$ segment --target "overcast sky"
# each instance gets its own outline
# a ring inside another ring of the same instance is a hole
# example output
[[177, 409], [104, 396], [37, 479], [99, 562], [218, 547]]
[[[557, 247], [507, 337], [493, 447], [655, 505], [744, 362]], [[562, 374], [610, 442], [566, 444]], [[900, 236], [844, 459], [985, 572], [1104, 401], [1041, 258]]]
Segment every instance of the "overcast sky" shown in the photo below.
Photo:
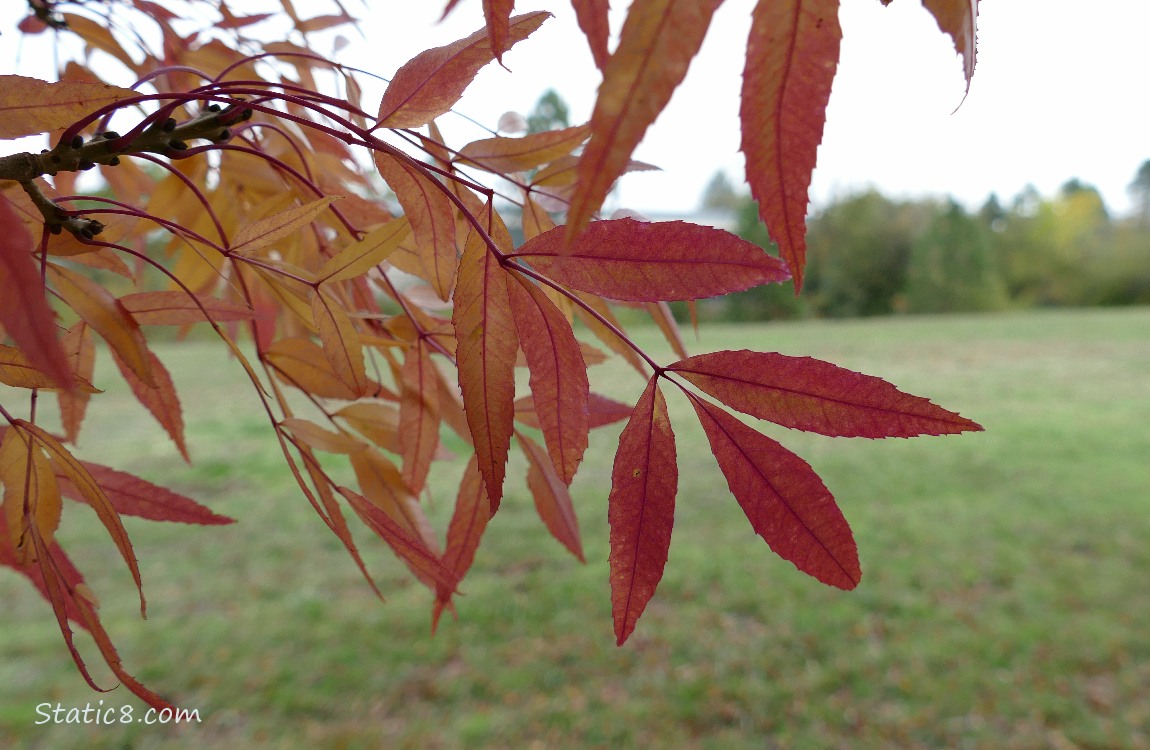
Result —
[[[1123, 212], [1130, 206], [1126, 188], [1141, 162], [1150, 158], [1150, 50], [1150, 3], [1145, 0], [988, 0], [980, 4], [978, 63], [969, 95], [964, 99], [962, 68], [951, 42], [917, 0], [895, 0], [886, 8], [876, 0], [843, 0], [841, 13], [844, 41], [811, 195], [816, 204], [838, 194], [872, 184], [893, 195], [950, 194], [975, 207], [993, 191], [1008, 200], [1030, 182], [1048, 196], [1072, 176], [1100, 187], [1110, 208]], [[704, 46], [686, 80], [636, 152], [636, 158], [661, 166], [665, 172], [626, 175], [615, 198], [621, 205], [647, 211], [693, 209], [706, 182], [720, 167], [740, 181], [744, 166], [739, 146], [738, 95], [752, 0], [728, 0], [717, 13]], [[549, 7], [558, 16], [505, 57], [514, 75], [493, 66], [484, 73], [460, 109], [490, 122], [505, 108], [527, 111], [545, 88], [554, 85], [571, 104], [575, 118], [588, 118], [598, 77], [566, 3], [519, 1], [516, 9]], [[438, 38], [445, 42], [479, 27], [479, 2], [464, 0], [449, 20], [452, 32]], [[422, 41], [382, 21], [376, 32], [391, 47], [414, 55]], [[617, 0], [614, 29], [617, 33], [626, 4]], [[425, 24], [432, 22], [438, 2], [427, 4]]]
[[[961, 65], [949, 40], [917, 0], [895, 0], [886, 8], [877, 0], [842, 0], [844, 42], [811, 194], [816, 206], [835, 195], [873, 185], [896, 196], [951, 195], [974, 207], [993, 191], [1008, 200], [1030, 182], [1048, 196], [1073, 176], [1100, 188], [1109, 206], [1120, 213], [1130, 207], [1126, 187], [1140, 164], [1150, 157], [1150, 44], [1150, 1], [1138, 0], [987, 0], [980, 4], [978, 62], [972, 87], [965, 101]], [[752, 0], [727, 0], [715, 16], [706, 41], [686, 80], [636, 152], [635, 158], [661, 166], [664, 172], [626, 175], [612, 199], [615, 205], [652, 213], [694, 209], [708, 180], [720, 168], [741, 184], [743, 160], [738, 150], [738, 92]], [[504, 110], [529, 111], [543, 91], [554, 86], [569, 103], [575, 122], [589, 118], [599, 77], [567, 3], [550, 0], [518, 1], [517, 12], [544, 7], [557, 15], [503, 58], [511, 73], [494, 65], [484, 70], [457, 109], [492, 126]], [[371, 0], [372, 13], [364, 14], [367, 42], [354, 37], [338, 59], [387, 76], [418, 51], [463, 37], [483, 25], [479, 0], [463, 0], [446, 23], [435, 23], [444, 1]], [[440, 122], [453, 146], [483, 135], [457, 117]], [[31, 56], [25, 51], [18, 73], [47, 76], [44, 56]], [[13, 34], [0, 38], [0, 61], [14, 73]], [[328, 12], [323, 0], [294, 0], [302, 14]], [[627, 3], [614, 0], [613, 29], [618, 32]], [[0, 20], [7, 31], [15, 8], [6, 7]], [[278, 2], [250, 2], [251, 6], [275, 8]], [[233, 0], [236, 10], [250, 3]]]

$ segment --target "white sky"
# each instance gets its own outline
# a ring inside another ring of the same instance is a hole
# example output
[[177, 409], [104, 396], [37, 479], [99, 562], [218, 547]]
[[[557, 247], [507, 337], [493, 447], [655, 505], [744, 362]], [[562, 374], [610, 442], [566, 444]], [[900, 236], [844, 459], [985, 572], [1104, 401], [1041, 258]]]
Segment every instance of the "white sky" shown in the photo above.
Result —
[[[978, 65], [969, 95], [964, 102], [961, 66], [952, 45], [917, 0], [896, 0], [886, 8], [876, 0], [842, 0], [843, 48], [811, 195], [817, 206], [835, 195], [872, 184], [892, 196], [951, 195], [973, 207], [994, 190], [1006, 201], [1030, 182], [1048, 196], [1072, 176], [1099, 187], [1111, 209], [1123, 213], [1130, 205], [1126, 188], [1142, 161], [1150, 158], [1150, 44], [1150, 2], [1143, 0], [986, 0], [980, 3]], [[719, 168], [740, 183], [744, 162], [739, 152], [738, 99], [744, 44], [753, 0], [728, 0], [718, 11], [690, 74], [636, 152], [635, 158], [663, 167], [663, 172], [626, 175], [612, 198], [615, 205], [652, 213], [689, 211], [697, 205], [705, 184]], [[493, 65], [484, 70], [457, 109], [491, 126], [506, 109], [528, 112], [543, 91], [554, 86], [568, 102], [575, 122], [589, 118], [599, 78], [567, 2], [518, 0], [517, 13], [542, 7], [557, 15], [503, 58], [511, 73]], [[340, 60], [387, 76], [421, 49], [454, 41], [483, 25], [479, 0], [464, 0], [445, 23], [435, 24], [444, 0], [369, 0], [375, 14], [363, 14], [368, 42], [351, 35], [352, 45], [338, 55]], [[43, 57], [25, 54], [17, 71], [12, 29], [18, 2], [0, 10], [0, 71], [46, 76]], [[458, 118], [444, 117], [440, 124], [453, 147], [483, 135]], [[325, 2], [294, 0], [302, 14], [329, 12]], [[614, 0], [613, 29], [618, 32], [627, 3]], [[234, 9], [248, 4], [233, 0]]]

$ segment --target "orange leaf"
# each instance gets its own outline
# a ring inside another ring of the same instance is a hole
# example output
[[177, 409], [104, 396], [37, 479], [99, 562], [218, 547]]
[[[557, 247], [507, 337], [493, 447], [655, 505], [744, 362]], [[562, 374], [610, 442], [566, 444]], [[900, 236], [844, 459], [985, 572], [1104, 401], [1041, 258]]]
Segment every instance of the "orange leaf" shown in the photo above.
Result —
[[184, 435], [184, 425], [181, 406], [170, 374], [160, 360], [150, 351], [146, 351], [153, 379], [151, 384], [142, 381], [127, 364], [115, 349], [112, 350], [113, 359], [139, 403], [144, 406], [167, 432], [185, 461], [190, 462]]
[[191, 298], [184, 291], [133, 292], [120, 298], [120, 302], [133, 317], [139, 325], [184, 325], [204, 322], [210, 319], [216, 322], [225, 322], [252, 319], [256, 313], [244, 304], [210, 297]]
[[374, 449], [368, 448], [350, 454], [351, 463], [362, 493], [373, 505], [386, 513], [411, 535], [421, 540], [428, 550], [437, 553], [437, 543], [435, 534], [418, 502], [404, 482], [400, 471], [390, 460]]
[[[33, 389], [31, 388], [57, 390], [57, 384], [43, 372], [31, 365], [24, 353], [18, 349], [4, 345], [0, 345], [0, 383], [14, 387]], [[99, 392], [87, 379], [77, 375], [73, 375], [73, 386], [79, 386], [79, 390], [87, 394]]]
[[[495, 55], [488, 37], [488, 30], [484, 29], [451, 44], [421, 52], [400, 68], [385, 91], [381, 103], [376, 127], [411, 128], [424, 125], [453, 107], [480, 69], [493, 60]], [[539, 27], [552, 14], [538, 10], [509, 19], [506, 49], [525, 38]]]
[[50, 264], [47, 268], [48, 275], [57, 291], [64, 300], [87, 324], [104, 338], [111, 348], [140, 381], [152, 388], [156, 387], [155, 376], [151, 369], [152, 359], [146, 341], [136, 321], [117, 299], [103, 286], [69, 269]]
[[0, 326], [15, 342], [35, 367], [48, 375], [53, 381], [66, 387], [73, 382], [71, 371], [57, 336], [54, 315], [46, 300], [39, 272], [31, 254], [33, 241], [15, 208], [4, 195], [0, 195], [0, 290]]
[[362, 575], [378, 598], [383, 602], [384, 598], [361, 555], [352, 535], [350, 528], [332, 491], [330, 478], [326, 475], [308, 448], [296, 446], [304, 460], [304, 464], [312, 480], [320, 502], [315, 502], [305, 488], [304, 492], [330, 529], [337, 537], [354, 560]]
[[589, 388], [587, 368], [569, 322], [534, 283], [516, 275], [515, 282], [507, 284], [511, 307], [516, 323], [520, 343], [530, 370], [530, 385], [535, 410], [554, 466], [565, 483], [570, 485], [588, 445], [588, 410]]
[[569, 238], [575, 239], [602, 203], [614, 182], [623, 172], [631, 155], [650, 125], [666, 106], [702, 43], [711, 19], [721, 0], [634, 0], [630, 7], [617, 48], [606, 64], [591, 121], [592, 136], [580, 159], [578, 170], [579, 180], [568, 214]]
[[977, 10], [977, 0], [923, 0], [923, 6], [932, 13], [941, 30], [952, 37], [957, 52], [963, 59], [964, 75], [968, 92], [974, 72], [976, 60]]
[[230, 249], [232, 253], [248, 256], [295, 233], [315, 220], [333, 202], [342, 196], [327, 196], [317, 200], [279, 212], [242, 227], [233, 239]]
[[[85, 470], [105, 496], [116, 513], [152, 520], [203, 525], [223, 525], [233, 523], [234, 519], [216, 513], [186, 496], [128, 473], [90, 462], [81, 462]], [[90, 502], [89, 498], [68, 477], [63, 471], [57, 471], [57, 478], [61, 480], [61, 487], [65, 495], [79, 501]]]
[[362, 450], [366, 445], [352, 436], [346, 434], [325, 429], [307, 419], [292, 417], [281, 420], [280, 425], [291, 431], [295, 437], [314, 449], [330, 453], [343, 454], [348, 454]]
[[356, 397], [368, 395], [374, 390], [366, 374], [363, 348], [358, 335], [345, 309], [322, 289], [316, 288], [312, 296], [312, 314], [326, 355], [334, 373]]
[[570, 153], [587, 139], [589, 132], [589, 125], [574, 127], [531, 134], [519, 138], [497, 137], [472, 142], [463, 147], [458, 154], [458, 160], [496, 174], [503, 174], [528, 170], [550, 162]]
[[689, 356], [682, 338], [678, 325], [670, 308], [666, 302], [648, 302], [645, 306], [650, 316], [660, 329], [668, 343], [677, 356], [684, 358]]
[[723, 230], [682, 222], [643, 222], [625, 218], [593, 223], [566, 247], [563, 226], [546, 232], [523, 244], [515, 257], [525, 259], [539, 272], [569, 287], [612, 299], [646, 302], [707, 298], [787, 279], [788, 273], [780, 262], [757, 246]]
[[524, 199], [521, 222], [525, 240], [529, 240], [555, 227], [554, 219], [535, 201], [528, 194]]
[[621, 434], [612, 472], [612, 487], [609, 497], [610, 561], [613, 620], [618, 645], [625, 642], [653, 594], [663, 574], [671, 538], [678, 478], [675, 441], [664, 399], [658, 387], [658, 376], [652, 376]]
[[0, 444], [0, 486], [4, 488], [3, 508], [11, 545], [16, 550], [17, 558], [23, 562], [33, 562], [34, 547], [31, 541], [32, 526], [46, 540], [52, 540], [60, 521], [62, 506], [60, 491], [48, 460], [30, 436], [20, 428], [23, 420], [16, 420], [16, 427], [6, 430]]
[[309, 340], [298, 338], [286, 338], [274, 342], [263, 355], [264, 360], [273, 368], [284, 382], [319, 397], [351, 400], [356, 397], [354, 392], [334, 373], [326, 356], [320, 346]]
[[378, 151], [373, 154], [376, 166], [384, 180], [395, 193], [411, 226], [412, 234], [420, 252], [420, 259], [424, 269], [424, 277], [442, 300], [448, 301], [456, 272], [458, 252], [455, 231], [455, 207], [446, 194], [446, 188], [425, 169], [405, 158]]
[[[93, 376], [95, 361], [95, 350], [89, 328], [83, 321], [77, 321], [65, 334], [61, 341], [70, 367], [80, 382], [90, 382]], [[86, 389], [78, 388], [71, 392], [61, 391], [58, 395], [61, 423], [67, 440], [73, 443], [77, 441], [80, 428], [83, 421], [90, 398], [90, 394]]]
[[363, 239], [353, 243], [326, 261], [317, 274], [319, 281], [329, 283], [351, 279], [363, 275], [389, 257], [410, 232], [412, 226], [405, 217], [387, 222], [368, 233]]
[[[131, 57], [115, 39], [107, 25], [102, 25], [87, 17], [74, 14], [64, 13], [63, 17], [67, 23], [69, 31], [78, 35], [89, 45], [105, 52], [124, 64], [129, 70], [137, 71], [137, 66]], [[134, 96], [139, 94], [132, 92]]]
[[140, 597], [141, 614], [146, 616], [146, 606], [138, 564], [132, 545], [116, 510], [103, 490], [85, 466], [51, 435], [36, 425], [18, 419], [17, 425], [30, 433], [49, 451], [54, 472], [65, 476], [93, 509], [115, 543], [131, 573]]
[[466, 417], [489, 498], [496, 507], [501, 499], [505, 467], [513, 428], [514, 370], [518, 340], [507, 288], [507, 274], [478, 233], [473, 231], [468, 236], [460, 265], [452, 316], [457, 338], [458, 375]]
[[0, 139], [11, 139], [46, 132], [67, 126], [96, 110], [110, 104], [139, 96], [138, 92], [99, 83], [64, 81], [54, 83], [17, 75], [0, 75]]
[[825, 120], [825, 113], [838, 60], [841, 35], [838, 19], [839, 0], [759, 0], [754, 11], [747, 49], [741, 99], [742, 149], [746, 158], [746, 175], [762, 218], [794, 278], [796, 294], [802, 287], [806, 248], [805, 221], [808, 205], [808, 191]]
[[691, 400], [729, 487], [743, 509], [756, 533], [764, 539], [775, 553], [823, 583], [845, 589], [853, 589], [862, 579], [857, 550], [849, 525], [823, 482], [805, 461], [773, 440], [749, 427], [723, 410], [690, 394]]
[[575, 12], [578, 24], [587, 39], [596, 67], [602, 70], [606, 67], [610, 56], [608, 45], [610, 33], [609, 14], [609, 0], [572, 0], [572, 5]]
[[[575, 306], [574, 310], [581, 322], [585, 325], [607, 346], [621, 356], [645, 379], [648, 375], [645, 365], [634, 349], [629, 346], [605, 324], [580, 306]], [[622, 326], [605, 301], [597, 296], [584, 293], [577, 293], [578, 298], [585, 302], [617, 331], [622, 331]]]
[[349, 425], [376, 445], [394, 453], [400, 453], [398, 433], [399, 417], [396, 407], [387, 404], [360, 401], [348, 405], [335, 412], [334, 415], [346, 421]]
[[[464, 472], [447, 533], [446, 547], [443, 557], [443, 565], [452, 571], [457, 581], [462, 579], [471, 566], [481, 538], [491, 514], [491, 505], [486, 494], [482, 477], [478, 470], [477, 458], [473, 455]], [[439, 587], [433, 615], [433, 632], [444, 607], [449, 604], [453, 587]]]
[[511, 46], [509, 41], [510, 29], [509, 17], [514, 8], [515, 0], [483, 0], [483, 6], [487, 29], [487, 35], [492, 53], [496, 59], [502, 63], [502, 54]]
[[422, 491], [439, 444], [439, 390], [438, 379], [426, 345], [421, 341], [417, 341], [416, 345], [408, 349], [400, 375], [400, 397], [399, 430], [398, 434], [403, 462], [403, 478], [414, 494], [418, 494]]
[[739, 350], [697, 355], [670, 365], [665, 369], [679, 374], [704, 391], [737, 410], [787, 427], [833, 436], [880, 438], [947, 434], [983, 430], [978, 424], [934, 404], [927, 399], [904, 393], [885, 380], [846, 369], [818, 359]]
[[552, 536], [574, 555], [581, 562], [586, 562], [583, 552], [577, 517], [571, 500], [568, 484], [560, 477], [548, 456], [539, 445], [518, 431], [516, 436], [528, 461], [527, 484], [532, 493], [537, 512]]

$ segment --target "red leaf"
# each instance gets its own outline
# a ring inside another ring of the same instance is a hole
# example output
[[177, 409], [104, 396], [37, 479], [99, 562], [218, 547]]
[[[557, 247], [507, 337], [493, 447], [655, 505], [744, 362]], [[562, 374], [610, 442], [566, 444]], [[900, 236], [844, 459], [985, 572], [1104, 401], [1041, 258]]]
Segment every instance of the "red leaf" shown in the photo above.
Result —
[[537, 512], [551, 534], [581, 562], [586, 562], [583, 552], [577, 517], [575, 513], [568, 485], [557, 472], [552, 462], [542, 448], [528, 437], [517, 432], [516, 436], [528, 461], [527, 484], [532, 493]]
[[455, 230], [455, 206], [446, 195], [445, 188], [429, 172], [404, 157], [377, 151], [373, 154], [376, 166], [384, 180], [395, 193], [410, 224], [414, 240], [419, 248], [425, 277], [441, 300], [448, 301], [454, 281], [458, 254]]
[[823, 583], [845, 589], [854, 589], [861, 577], [857, 549], [849, 525], [822, 481], [805, 461], [773, 440], [749, 427], [721, 409], [689, 394], [693, 405], [729, 486], [756, 531], [778, 555]]
[[437, 590], [440, 586], [454, 591], [456, 580], [453, 571], [447, 568], [425, 542], [363, 496], [345, 487], [337, 487], [339, 491], [369, 528], [392, 548], [395, 553], [420, 580]]
[[593, 134], [580, 159], [578, 184], [568, 213], [569, 239], [579, 234], [602, 203], [614, 182], [623, 172], [631, 155], [650, 125], [666, 106], [701, 45], [713, 14], [722, 0], [634, 0], [630, 7], [617, 48], [603, 69], [603, 79], [590, 123]]
[[402, 477], [413, 493], [417, 495], [422, 491], [439, 444], [439, 385], [437, 376], [426, 344], [421, 340], [407, 351], [400, 377], [400, 402], [398, 435], [403, 463]]
[[608, 45], [610, 32], [609, 19], [609, 0], [572, 0], [572, 5], [575, 12], [578, 24], [586, 37], [597, 68], [603, 70], [606, 66], [610, 56]]
[[964, 75], [968, 92], [974, 72], [976, 57], [977, 0], [923, 0], [923, 6], [932, 13], [941, 30], [952, 37], [957, 52], [963, 59]]
[[78, 613], [81, 623], [89, 632], [110, 669], [124, 686], [150, 706], [159, 711], [166, 709], [174, 710], [171, 704], [144, 686], [124, 669], [120, 658], [90, 601], [69, 579], [68, 566], [61, 565], [52, 554], [57, 547], [50, 545], [37, 533], [32, 533], [46, 592], [51, 603], [64, 639], [76, 665], [87, 682], [94, 690], [105, 691], [95, 684], [75, 645], [67, 620], [70, 610]]
[[838, 0], [759, 0], [755, 8], [747, 48], [740, 113], [742, 124], [742, 149], [746, 158], [746, 175], [762, 218], [794, 278], [796, 293], [801, 289], [806, 246], [805, 235], [809, 185], [825, 120], [825, 112], [838, 60], [841, 32], [838, 21]]
[[[417, 500], [403, 481], [400, 471], [391, 461], [376, 450], [366, 449], [350, 454], [351, 464], [363, 494], [372, 505], [387, 514], [411, 536], [418, 539], [431, 554], [437, 553], [437, 541], [433, 530]], [[432, 582], [426, 579], [420, 579], [433, 588]]]
[[[52, 602], [40, 565], [36, 564], [25, 565], [21, 564], [11, 544], [6, 520], [3, 513], [0, 513], [0, 565], [10, 567], [28, 578], [47, 601]], [[61, 574], [72, 589], [85, 582], [82, 575], [54, 540], [49, 547]], [[78, 609], [73, 601], [69, 599], [65, 603], [64, 609], [67, 619], [84, 626]]]
[[505, 467], [513, 428], [514, 408], [514, 367], [518, 342], [512, 310], [508, 299], [507, 274], [477, 232], [472, 231], [467, 238], [464, 255], [461, 260], [452, 316], [457, 338], [458, 375], [466, 417], [488, 493], [493, 505], [498, 505], [501, 498]]
[[833, 436], [878, 438], [949, 434], [982, 430], [981, 426], [922, 398], [904, 393], [882, 379], [852, 371], [818, 359], [739, 350], [699, 355], [671, 364], [666, 370], [678, 373], [704, 391], [737, 410], [787, 427]]
[[536, 285], [516, 275], [516, 282], [508, 284], [508, 291], [521, 345], [530, 370], [530, 384], [535, 410], [552, 460], [564, 482], [570, 485], [588, 445], [588, 410], [589, 388], [587, 368], [569, 322]]
[[[422, 126], [449, 110], [457, 102], [480, 69], [493, 60], [495, 56], [486, 28], [446, 46], [425, 50], [406, 63], [397, 71], [382, 98], [376, 127], [399, 128], [410, 128]], [[525, 38], [537, 29], [552, 14], [538, 10], [509, 19], [507, 48]]]
[[0, 326], [15, 342], [36, 368], [47, 374], [57, 383], [65, 387], [72, 387], [72, 374], [57, 335], [54, 315], [46, 301], [41, 278], [31, 254], [34, 242], [15, 209], [4, 196], [0, 195], [0, 290]]
[[613, 621], [618, 645], [626, 641], [661, 579], [667, 558], [673, 524], [675, 497], [678, 478], [674, 437], [664, 399], [657, 386], [658, 376], [653, 376], [649, 382], [622, 433], [612, 472], [612, 487], [609, 497], [610, 557]]
[[192, 298], [182, 291], [136, 292], [121, 297], [120, 302], [140, 325], [184, 325], [204, 322], [210, 319], [216, 322], [225, 322], [252, 319], [256, 313], [243, 304], [209, 297]]
[[[588, 425], [590, 429], [595, 429], [630, 417], [633, 408], [593, 392], [589, 394], [588, 409]], [[527, 395], [515, 400], [515, 417], [522, 423], [537, 430], [541, 428], [534, 406], [532, 395]]]
[[[128, 473], [90, 462], [81, 462], [86, 470], [105, 493], [111, 505], [117, 513], [153, 520], [202, 525], [225, 525], [235, 522], [232, 518], [217, 514], [186, 496]], [[63, 493], [74, 500], [88, 502], [63, 473], [57, 473]]]
[[706, 298], [743, 290], [766, 283], [785, 280], [789, 276], [782, 263], [755, 245], [722, 230], [678, 221], [650, 223], [625, 218], [592, 223], [566, 250], [563, 226], [548, 231], [523, 244], [515, 257], [527, 260], [537, 271], [566, 286], [612, 299], [648, 302]]
[[147, 383], [141, 380], [115, 349], [111, 349], [114, 361], [136, 398], [153, 416], [165, 430], [175, 444], [184, 460], [191, 463], [184, 435], [184, 425], [181, 406], [171, 376], [164, 365], [150, 350], [146, 351], [154, 384]]
[[483, 6], [487, 29], [487, 35], [492, 53], [496, 59], [502, 63], [502, 54], [510, 47], [509, 36], [510, 27], [509, 17], [514, 8], [515, 0], [483, 0]]
[[[491, 514], [491, 506], [484, 488], [482, 477], [478, 470], [477, 459], [473, 456], [465, 469], [447, 534], [446, 547], [442, 560], [444, 566], [453, 573], [457, 581], [462, 579], [471, 566], [481, 538]], [[440, 587], [437, 591], [437, 598], [433, 612], [433, 632], [444, 607], [449, 605], [454, 585]]]

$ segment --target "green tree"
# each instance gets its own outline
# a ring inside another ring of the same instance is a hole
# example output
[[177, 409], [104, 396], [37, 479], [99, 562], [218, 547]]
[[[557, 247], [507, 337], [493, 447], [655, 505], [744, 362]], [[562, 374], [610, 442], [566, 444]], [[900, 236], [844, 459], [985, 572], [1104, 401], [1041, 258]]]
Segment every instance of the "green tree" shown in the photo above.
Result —
[[923, 313], [996, 310], [1005, 306], [1006, 296], [998, 263], [984, 228], [952, 199], [934, 219], [927, 230], [912, 245], [907, 273], [906, 299], [908, 312]]
[[528, 132], [532, 134], [570, 127], [570, 117], [568, 105], [555, 89], [548, 89], [540, 98], [527, 118]]
[[818, 313], [834, 317], [846, 317], [888, 314], [900, 310], [900, 295], [905, 285], [907, 264], [914, 239], [929, 220], [930, 207], [923, 204], [893, 202], [874, 189], [836, 202], [812, 218], [808, 234], [809, 272], [809, 294]]

